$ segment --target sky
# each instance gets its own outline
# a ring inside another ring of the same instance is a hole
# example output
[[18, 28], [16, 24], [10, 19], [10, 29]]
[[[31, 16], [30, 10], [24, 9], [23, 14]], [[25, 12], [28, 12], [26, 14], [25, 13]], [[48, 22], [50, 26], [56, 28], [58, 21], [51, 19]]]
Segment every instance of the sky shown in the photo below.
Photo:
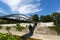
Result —
[[42, 15], [48, 15], [53, 13], [54, 12], [60, 12], [60, 0], [0, 0], [0, 15], [4, 15], [13, 14], [22, 14], [27, 15], [38, 14], [39, 16]]

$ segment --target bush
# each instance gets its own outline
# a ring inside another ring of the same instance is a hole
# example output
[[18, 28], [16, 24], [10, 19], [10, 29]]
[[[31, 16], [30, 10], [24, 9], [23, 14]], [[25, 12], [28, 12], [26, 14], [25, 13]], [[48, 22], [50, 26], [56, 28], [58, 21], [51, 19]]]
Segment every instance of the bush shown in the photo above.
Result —
[[11, 27], [8, 27], [7, 25], [6, 30], [10, 30]]
[[[18, 36], [13, 35], [5, 34], [0, 33], [0, 40], [20, 40], [20, 37]], [[18, 37], [19, 37], [19, 38], [18, 39]]]
[[0, 26], [0, 29], [2, 29], [2, 26]]
[[57, 32], [58, 36], [60, 33], [60, 25], [55, 25], [57, 26], [53, 29]]
[[51, 29], [57, 32], [58, 35], [60, 35], [60, 25], [57, 25], [53, 27], [48, 27]]
[[21, 31], [25, 28], [23, 27], [18, 23], [19, 24], [16, 24], [15, 28], [19, 31]]

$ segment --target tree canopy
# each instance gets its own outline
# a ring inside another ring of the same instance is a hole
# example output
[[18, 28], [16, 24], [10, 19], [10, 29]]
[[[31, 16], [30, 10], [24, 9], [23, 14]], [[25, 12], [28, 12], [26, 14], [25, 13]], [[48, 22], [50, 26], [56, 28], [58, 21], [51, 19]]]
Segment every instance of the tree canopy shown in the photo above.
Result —
[[32, 15], [32, 21], [34, 22], [38, 22], [39, 20], [39, 18], [37, 14], [33, 14], [35, 15]]
[[49, 15], [45, 15], [47, 16], [40, 16], [40, 21], [43, 22], [52, 22], [53, 20], [51, 16]]
[[56, 12], [55, 12], [51, 15], [54, 20], [55, 25], [56, 24], [60, 24], [60, 13]]

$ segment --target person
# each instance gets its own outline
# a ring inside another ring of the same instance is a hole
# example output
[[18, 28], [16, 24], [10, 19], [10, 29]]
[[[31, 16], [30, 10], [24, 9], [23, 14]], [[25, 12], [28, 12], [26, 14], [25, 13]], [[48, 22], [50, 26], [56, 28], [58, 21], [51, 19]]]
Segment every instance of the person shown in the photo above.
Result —
[[34, 25], [37, 26], [37, 23], [35, 21]]
[[30, 23], [29, 28], [29, 32], [32, 33], [33, 33], [33, 28]]
[[37, 27], [37, 23], [35, 22], [33, 26], [33, 27], [32, 31], [33, 29], [33, 33], [36, 27]]
[[30, 23], [29, 27], [29, 31], [32, 35], [34, 31], [34, 30], [37, 25], [37, 23], [34, 23], [33, 28]]

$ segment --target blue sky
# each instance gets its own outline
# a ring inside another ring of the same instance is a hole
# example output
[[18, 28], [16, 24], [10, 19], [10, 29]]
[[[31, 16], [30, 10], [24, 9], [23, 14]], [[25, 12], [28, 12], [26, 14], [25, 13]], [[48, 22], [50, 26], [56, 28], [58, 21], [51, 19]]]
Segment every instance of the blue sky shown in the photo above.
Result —
[[13, 14], [23, 14], [28, 15], [31, 14], [29, 15], [35, 14], [42, 15], [46, 15], [50, 14], [54, 12], [60, 12], [60, 0], [0, 0], [0, 13], [2, 13], [2, 15]]

